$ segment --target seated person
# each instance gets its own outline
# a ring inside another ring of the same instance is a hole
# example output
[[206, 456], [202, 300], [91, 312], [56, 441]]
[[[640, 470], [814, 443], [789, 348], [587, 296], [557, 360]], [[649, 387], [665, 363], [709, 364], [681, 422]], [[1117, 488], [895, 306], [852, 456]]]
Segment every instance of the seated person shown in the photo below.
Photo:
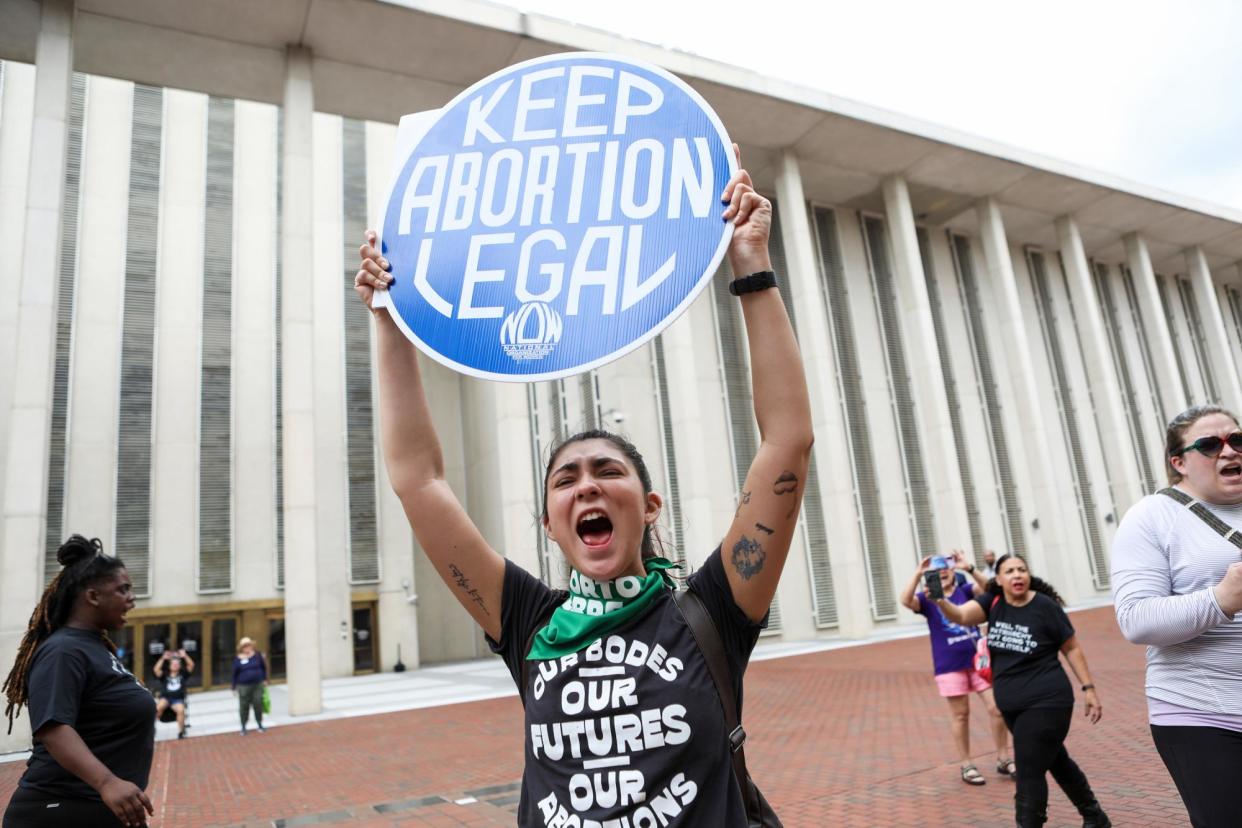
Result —
[[[195, 666], [194, 661], [183, 648], [173, 653], [165, 651], [153, 668], [156, 677], [160, 679], [162, 685], [156, 711], [157, 722], [170, 705], [175, 714], [178, 726], [178, 739], [186, 738], [185, 730], [187, 681]], [[168, 671], [165, 675], [165, 664]]]

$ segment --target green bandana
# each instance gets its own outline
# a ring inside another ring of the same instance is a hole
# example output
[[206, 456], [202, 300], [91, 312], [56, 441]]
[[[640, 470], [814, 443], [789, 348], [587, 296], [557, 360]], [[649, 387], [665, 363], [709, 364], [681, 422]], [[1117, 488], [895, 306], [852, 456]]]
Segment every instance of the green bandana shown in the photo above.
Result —
[[569, 597], [553, 613], [547, 625], [537, 633], [527, 657], [528, 661], [556, 658], [580, 651], [592, 642], [641, 614], [665, 589], [674, 587], [673, 579], [664, 571], [679, 566], [659, 556], [643, 560], [647, 573], [646, 577], [624, 576], [611, 581], [595, 581], [574, 571], [570, 574]]

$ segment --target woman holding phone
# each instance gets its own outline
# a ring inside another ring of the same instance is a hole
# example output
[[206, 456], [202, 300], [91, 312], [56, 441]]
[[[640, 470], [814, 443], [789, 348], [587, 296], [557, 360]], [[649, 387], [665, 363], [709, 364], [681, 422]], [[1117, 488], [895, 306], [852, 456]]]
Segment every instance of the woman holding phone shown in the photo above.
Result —
[[[901, 603], [909, 609], [924, 616], [928, 626], [935, 681], [941, 697], [946, 698], [951, 714], [951, 728], [963, 782], [970, 785], [984, 785], [986, 780], [971, 759], [969, 726], [970, 694], [975, 693], [982, 699], [989, 715], [989, 722], [996, 748], [996, 772], [1004, 777], [1013, 778], [1014, 762], [1008, 755], [1008, 730], [993, 699], [992, 685], [974, 669], [973, 660], [980, 634], [976, 626], [961, 626], [947, 619], [935, 603], [937, 599], [944, 598], [956, 605], [967, 604], [986, 589], [986, 583], [975, 566], [967, 562], [959, 550], [950, 557], [934, 556], [924, 558], [900, 596]], [[959, 581], [957, 573], [963, 571], [971, 578], [969, 583]]]
[[1074, 703], [1073, 690], [1057, 656], [1063, 654], [1081, 684], [1086, 702], [1086, 717], [1094, 724], [1100, 720], [1103, 711], [1083, 651], [1055, 588], [1031, 574], [1023, 556], [1007, 553], [997, 561], [997, 575], [973, 601], [960, 606], [942, 598], [935, 603], [948, 619], [960, 625], [976, 625], [987, 622], [996, 703], [1014, 738], [1016, 773], [1015, 815], [1018, 828], [1036, 828], [1045, 824], [1048, 794], [1046, 775], [1049, 771], [1083, 817], [1083, 828], [1108, 828], [1112, 823], [1099, 804], [1084, 773], [1065, 750], [1064, 742], [1070, 730]]

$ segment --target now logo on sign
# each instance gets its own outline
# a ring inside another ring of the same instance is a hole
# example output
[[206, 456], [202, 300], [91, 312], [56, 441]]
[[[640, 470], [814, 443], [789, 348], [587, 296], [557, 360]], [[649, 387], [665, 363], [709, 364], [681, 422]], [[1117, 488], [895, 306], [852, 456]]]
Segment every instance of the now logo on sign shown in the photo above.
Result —
[[662, 69], [615, 56], [581, 53], [541, 58], [504, 69], [470, 87], [439, 111], [403, 118], [392, 186], [384, 213], [382, 248], [395, 277], [385, 301], [402, 330], [430, 356], [459, 371], [484, 378], [525, 381], [551, 379], [587, 370], [633, 350], [673, 321], [699, 293], [722, 259], [731, 234], [718, 197], [736, 169], [730, 141], [716, 115], [693, 89]]

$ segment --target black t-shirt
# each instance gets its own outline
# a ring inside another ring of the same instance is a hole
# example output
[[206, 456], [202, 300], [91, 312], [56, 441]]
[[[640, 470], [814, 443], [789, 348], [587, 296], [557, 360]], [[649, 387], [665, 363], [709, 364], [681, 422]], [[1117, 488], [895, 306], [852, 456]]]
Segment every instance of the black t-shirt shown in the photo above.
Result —
[[[525, 762], [518, 822], [523, 827], [555, 825], [657, 825], [674, 828], [746, 826], [744, 803], [733, 772], [722, 709], [708, 668], [669, 591], [659, 596], [642, 616], [600, 638], [577, 654], [529, 663], [525, 718]], [[502, 641], [489, 643], [503, 658], [517, 683], [530, 636], [564, 597], [507, 560], [502, 601]], [[740, 706], [743, 673], [762, 626], [749, 620], [735, 603], [717, 549], [689, 581], [707, 608], [722, 638]]]
[[974, 598], [988, 614], [988, 644], [992, 661], [994, 694], [997, 705], [1002, 711], [1015, 711], [1038, 708], [1074, 707], [1072, 687], [1058, 659], [1059, 648], [1074, 635], [1074, 630], [1066, 614], [1054, 600], [1041, 593], [1034, 593], [1031, 601], [1022, 607], [1008, 604], [1002, 594], [998, 601], [993, 593], [985, 592]]
[[165, 668], [165, 673], [161, 682], [162, 688], [160, 697], [171, 701], [184, 701], [186, 697], [188, 680], [191, 673], [183, 668], [178, 674], [174, 675]]
[[[98, 632], [62, 627], [43, 641], [35, 652], [28, 679], [28, 710], [33, 733], [52, 721], [73, 727], [96, 758], [116, 776], [146, 789], [153, 756], [155, 724], [155, 703], [152, 696], [109, 650]], [[58, 796], [99, 800], [99, 794], [78, 777], [61, 767], [37, 737], [19, 786]]]

